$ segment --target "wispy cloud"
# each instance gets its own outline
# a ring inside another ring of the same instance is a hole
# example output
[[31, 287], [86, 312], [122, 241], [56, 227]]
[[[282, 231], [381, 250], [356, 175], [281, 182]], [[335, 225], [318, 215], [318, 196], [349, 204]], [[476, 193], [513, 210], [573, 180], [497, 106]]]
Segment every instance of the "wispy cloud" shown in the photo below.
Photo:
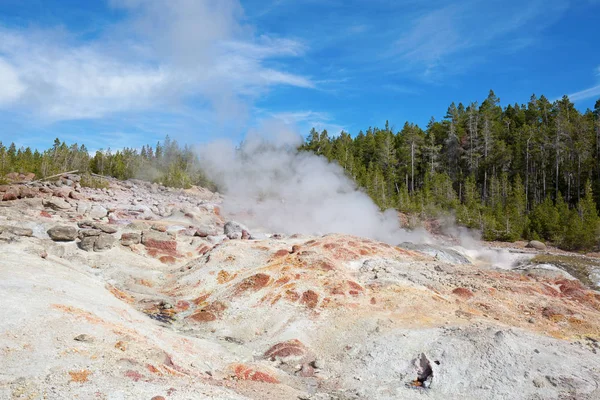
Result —
[[217, 110], [217, 114], [241, 111], [253, 100], [275, 86], [282, 85], [311, 88], [316, 86], [310, 78], [280, 68], [269, 67], [269, 60], [302, 56], [307, 49], [304, 44], [293, 39], [254, 35], [252, 27], [242, 24], [242, 10], [237, 0], [222, 0], [218, 2], [203, 2], [187, 0], [111, 0], [111, 5], [123, 9], [128, 17], [94, 41], [80, 42], [59, 29], [40, 31], [0, 27], [0, 107], [28, 110], [48, 121], [96, 118], [118, 113], [176, 109], [189, 99], [202, 100]]
[[593, 87], [577, 92], [568, 95], [569, 99], [574, 102], [594, 97], [599, 97], [600, 99], [600, 84]]
[[310, 110], [299, 110], [295, 111], [275, 112], [267, 112], [265, 117], [279, 121], [288, 126], [295, 127], [301, 130], [303, 135], [313, 127], [319, 131], [326, 130], [330, 136], [336, 136], [345, 128], [342, 125], [335, 123], [334, 118], [329, 113]]
[[[596, 98], [600, 98], [600, 82], [597, 82], [598, 83], [594, 86], [568, 95], [569, 99], [574, 102], [596, 97]], [[594, 70], [594, 74], [599, 78], [600, 78], [600, 65]], [[599, 79], [596, 81], [600, 81]]]
[[405, 69], [418, 71], [422, 77], [431, 78], [438, 74], [462, 68], [463, 63], [472, 63], [474, 58], [482, 58], [477, 54], [480, 50], [491, 51], [503, 51], [520, 49], [535, 42], [534, 37], [543, 29], [560, 17], [568, 7], [569, 2], [558, 0], [535, 0], [525, 3], [516, 0], [490, 1], [482, 2], [474, 0], [460, 0], [448, 5], [424, 12], [409, 23], [409, 27], [401, 33], [399, 39], [394, 42], [393, 48], [389, 55], [398, 56], [403, 60]]
[[405, 94], [419, 94], [419, 90], [415, 88], [408, 86], [400, 84], [384, 84], [382, 88], [387, 91], [388, 91]]

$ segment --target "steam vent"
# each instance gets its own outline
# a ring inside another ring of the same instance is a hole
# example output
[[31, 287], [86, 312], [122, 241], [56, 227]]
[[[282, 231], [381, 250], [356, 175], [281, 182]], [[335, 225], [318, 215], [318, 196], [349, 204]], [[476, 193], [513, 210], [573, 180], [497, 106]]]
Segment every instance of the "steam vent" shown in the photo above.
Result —
[[97, 189], [79, 186], [80, 175], [60, 177], [62, 184], [45, 182], [2, 187], [3, 193], [19, 193], [18, 199], [2, 202], [0, 289], [3, 302], [0, 398], [142, 398], [188, 399], [193, 398], [236, 399], [392, 399], [503, 398], [518, 393], [526, 398], [597, 398], [600, 362], [597, 355], [600, 320], [600, 295], [561, 268], [549, 266], [551, 256], [564, 261], [568, 257], [517, 245], [512, 253], [480, 243], [478, 252], [443, 241], [451, 238], [422, 233], [439, 244], [388, 243], [364, 237], [341, 234], [320, 235], [273, 233], [230, 220], [223, 210], [224, 196], [202, 188], [175, 189], [135, 180], [107, 180], [107, 188]]
[[600, 400], [600, 0], [94, 0], [0, 0], [0, 400]]

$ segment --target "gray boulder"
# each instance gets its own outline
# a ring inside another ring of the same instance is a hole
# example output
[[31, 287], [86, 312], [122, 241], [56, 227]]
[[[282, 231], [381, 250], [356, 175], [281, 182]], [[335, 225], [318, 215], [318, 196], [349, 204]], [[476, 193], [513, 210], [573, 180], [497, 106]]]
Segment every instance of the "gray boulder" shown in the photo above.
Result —
[[98, 236], [100, 235], [101, 231], [94, 229], [81, 229], [78, 234], [79, 238], [83, 240], [83, 238], [87, 237]]
[[79, 242], [79, 247], [83, 250], [90, 252], [94, 250], [94, 245], [97, 238], [97, 236], [86, 236], [88, 237], [83, 237], [80, 243]]
[[108, 211], [105, 207], [98, 205], [94, 204], [91, 208], [88, 214], [90, 218], [96, 219], [100, 219], [105, 217], [108, 215]]
[[431, 244], [417, 244], [409, 242], [403, 242], [397, 246], [399, 247], [408, 250], [420, 252], [434, 257], [436, 260], [452, 264], [464, 264], [468, 265], [472, 264], [467, 256], [452, 248]]
[[529, 242], [526, 247], [529, 248], [531, 248], [542, 251], [547, 249], [545, 244], [541, 242], [536, 240], [533, 240]]
[[106, 224], [98, 223], [94, 223], [93, 226], [94, 228], [99, 230], [107, 234], [113, 234], [117, 232], [117, 229], [112, 226]]
[[234, 221], [230, 221], [225, 224], [224, 229], [224, 234], [230, 239], [236, 239], [249, 238], [250, 234], [248, 228], [242, 224]]
[[130, 246], [141, 243], [141, 234], [136, 232], [129, 232], [127, 233], [123, 233], [121, 236], [121, 244], [124, 246]]
[[107, 250], [113, 247], [114, 244], [116, 240], [112, 235], [104, 233], [101, 233], [96, 239], [94, 243], [94, 251], [98, 252], [101, 251]]
[[204, 238], [210, 236], [216, 236], [219, 234], [217, 229], [215, 226], [209, 225], [207, 226], [202, 226], [197, 228], [195, 233], [194, 236], [202, 237]]
[[25, 236], [29, 237], [33, 236], [33, 231], [32, 229], [24, 228], [9, 226], [0, 226], [0, 233], [2, 233], [7, 232], [17, 236]]
[[78, 236], [78, 231], [76, 227], [63, 225], [61, 226], [57, 226], [50, 228], [47, 232], [51, 239], [55, 241], [74, 241]]
[[99, 233], [96, 235], [83, 237], [79, 245], [81, 249], [89, 252], [94, 251], [98, 252], [108, 250], [113, 247], [116, 240], [112, 235], [97, 231]]
[[44, 206], [58, 211], [65, 210], [67, 210], [71, 208], [71, 204], [60, 198], [51, 198], [42, 203]]

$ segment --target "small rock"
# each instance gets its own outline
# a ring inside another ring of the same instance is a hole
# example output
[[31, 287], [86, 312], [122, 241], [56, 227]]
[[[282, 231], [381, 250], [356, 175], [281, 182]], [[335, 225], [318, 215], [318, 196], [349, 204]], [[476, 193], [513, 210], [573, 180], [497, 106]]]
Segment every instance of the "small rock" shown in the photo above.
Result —
[[73, 241], [77, 238], [78, 234], [78, 230], [73, 226], [68, 226], [65, 225], [61, 226], [57, 226], [50, 228], [47, 232], [51, 239], [55, 241]]
[[45, 259], [49, 256], [48, 255], [47, 251], [43, 250], [40, 255], [41, 258]]
[[227, 239], [228, 239], [227, 236], [223, 235], [220, 235], [216, 236], [209, 236], [205, 239], [212, 244], [218, 244], [222, 242]]
[[32, 229], [24, 228], [9, 226], [0, 226], [0, 233], [4, 232], [8, 232], [14, 235], [19, 236], [25, 236], [29, 237], [33, 236], [33, 231]]
[[214, 236], [218, 235], [217, 229], [214, 227], [201, 227], [196, 230], [195, 235], [196, 236], [205, 238], [209, 236]]
[[67, 210], [71, 208], [71, 205], [67, 202], [66, 201], [59, 198], [52, 198], [47, 200], [42, 204], [46, 207], [59, 211], [63, 210]]
[[69, 198], [72, 191], [72, 188], [68, 186], [63, 186], [59, 188], [58, 188], [53, 191], [53, 196], [61, 198]]
[[107, 234], [113, 234], [117, 232], [117, 229], [112, 226], [106, 224], [98, 223], [94, 223], [93, 226], [94, 228], [99, 230]]
[[22, 198], [34, 198], [38, 195], [39, 191], [37, 189], [31, 188], [27, 186], [21, 186], [19, 190], [19, 197]]
[[91, 208], [89, 212], [89, 217], [95, 219], [100, 219], [105, 217], [108, 215], [108, 211], [105, 207], [98, 205], [94, 204]]
[[93, 336], [86, 334], [80, 334], [73, 339], [76, 341], [88, 343], [92, 343], [95, 340]]
[[80, 239], [82, 239], [86, 237], [95, 236], [99, 236], [101, 232], [101, 231], [94, 229], [81, 229], [78, 235]]
[[75, 191], [71, 191], [69, 195], [70, 197], [71, 198], [75, 200], [83, 200], [84, 198], [85, 197], [81, 194]]
[[230, 221], [225, 224], [224, 229], [224, 234], [230, 239], [241, 239], [244, 235], [245, 230], [248, 237], [251, 236], [247, 227], [237, 222], [233, 221]]
[[123, 233], [121, 236], [121, 244], [124, 246], [129, 246], [133, 245], [138, 244], [141, 242], [141, 234], [139, 233], [134, 232], [131, 232], [127, 233]]
[[79, 202], [76, 209], [78, 214], [85, 214], [90, 208], [90, 207], [89, 203], [81, 202]]
[[112, 248], [116, 240], [114, 237], [109, 234], [103, 233], [101, 233], [96, 239], [94, 243], [94, 251], [98, 252], [99, 251], [103, 251]]
[[141, 242], [147, 247], [153, 248], [167, 252], [177, 252], [177, 242], [168, 235], [167, 234], [154, 231], [146, 231], [142, 233], [142, 238]]
[[167, 227], [163, 225], [157, 224], [153, 224], [152, 227], [153, 230], [164, 233], [167, 232]]
[[134, 221], [127, 225], [127, 226], [129, 229], [142, 231], [147, 229], [148, 225], [145, 223], [141, 221]]
[[94, 250], [94, 245], [96, 241], [97, 237], [95, 236], [86, 236], [88, 237], [83, 237], [80, 243], [79, 242], [79, 247], [83, 250], [90, 252]]

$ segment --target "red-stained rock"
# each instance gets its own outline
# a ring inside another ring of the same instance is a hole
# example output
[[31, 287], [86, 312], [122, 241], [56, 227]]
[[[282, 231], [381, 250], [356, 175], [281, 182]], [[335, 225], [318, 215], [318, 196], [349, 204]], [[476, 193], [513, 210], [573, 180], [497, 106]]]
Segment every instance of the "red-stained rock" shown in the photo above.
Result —
[[196, 322], [210, 322], [215, 320], [218, 318], [212, 313], [207, 311], [201, 310], [199, 310], [194, 313], [188, 317], [190, 319]]
[[12, 190], [4, 193], [2, 197], [2, 201], [10, 201], [17, 200], [18, 198], [18, 192], [12, 191]]
[[207, 245], [202, 245], [204, 246], [200, 246], [197, 250], [199, 255], [203, 255], [205, 254], [212, 249], [212, 247]]
[[164, 264], [175, 264], [177, 261], [178, 260], [174, 257], [170, 255], [167, 255], [159, 257], [159, 261], [160, 261]]
[[242, 234], [241, 238], [242, 240], [246, 240], [250, 239], [250, 235], [248, 231], [246, 230], [242, 230]]
[[282, 249], [274, 253], [273, 258], [277, 258], [286, 256], [290, 254], [288, 250]]
[[352, 289], [351, 290], [358, 292], [363, 292], [364, 290], [364, 288], [359, 284], [353, 281], [347, 281], [348, 286]]
[[35, 189], [36, 188], [31, 188], [27, 186], [21, 186], [19, 189], [19, 197], [22, 198], [34, 198], [39, 194], [39, 190]]
[[279, 383], [279, 380], [271, 374], [243, 364], [235, 364], [232, 366], [232, 370], [233, 370], [237, 379], [244, 380], [248, 380], [260, 382], [270, 383], [274, 384]]
[[227, 309], [227, 307], [223, 302], [216, 301], [199, 310], [198, 310], [188, 317], [190, 319], [196, 322], [210, 322], [216, 320], [221, 313]]
[[166, 254], [173, 255], [177, 254], [177, 242], [167, 235], [166, 234], [148, 231], [143, 233], [141, 242], [148, 248], [152, 248]]
[[314, 309], [318, 305], [319, 295], [315, 292], [311, 290], [307, 290], [309, 291], [306, 291], [302, 294], [301, 303], [308, 307], [309, 308]]
[[139, 244], [141, 240], [141, 236], [140, 233], [134, 232], [125, 232], [127, 233], [122, 233], [121, 238], [121, 244], [125, 246], [131, 246], [137, 244]]
[[269, 349], [264, 353], [264, 357], [268, 359], [273, 361], [279, 359], [285, 361], [296, 360], [300, 359], [306, 355], [307, 351], [306, 347], [303, 343], [296, 339], [292, 339], [292, 340], [276, 344]]
[[150, 227], [157, 232], [166, 233], [167, 231], [167, 227], [165, 225], [155, 224]]
[[293, 303], [297, 302], [300, 298], [300, 294], [297, 292], [293, 290], [286, 290], [286, 291], [284, 294], [287, 300]]
[[555, 282], [559, 287], [561, 293], [565, 296], [573, 299], [580, 300], [585, 300], [587, 292], [586, 288], [582, 285], [580, 281], [576, 280], [561, 279]]
[[143, 378], [144, 376], [138, 372], [133, 370], [127, 370], [124, 374], [124, 376], [131, 379], [135, 382], [137, 382]]
[[270, 276], [266, 274], [260, 273], [249, 277], [245, 279], [237, 285], [235, 292], [238, 295], [247, 291], [257, 291], [267, 286], [270, 280]]
[[40, 211], [40, 216], [46, 218], [52, 218], [52, 215], [46, 211], [45, 210], [41, 210], [43, 211]]
[[474, 296], [474, 295], [469, 289], [460, 287], [453, 290], [452, 293], [464, 299], [468, 299]]
[[155, 396], [150, 399], [152, 400], [166, 400], [165, 397], [161, 396]]

